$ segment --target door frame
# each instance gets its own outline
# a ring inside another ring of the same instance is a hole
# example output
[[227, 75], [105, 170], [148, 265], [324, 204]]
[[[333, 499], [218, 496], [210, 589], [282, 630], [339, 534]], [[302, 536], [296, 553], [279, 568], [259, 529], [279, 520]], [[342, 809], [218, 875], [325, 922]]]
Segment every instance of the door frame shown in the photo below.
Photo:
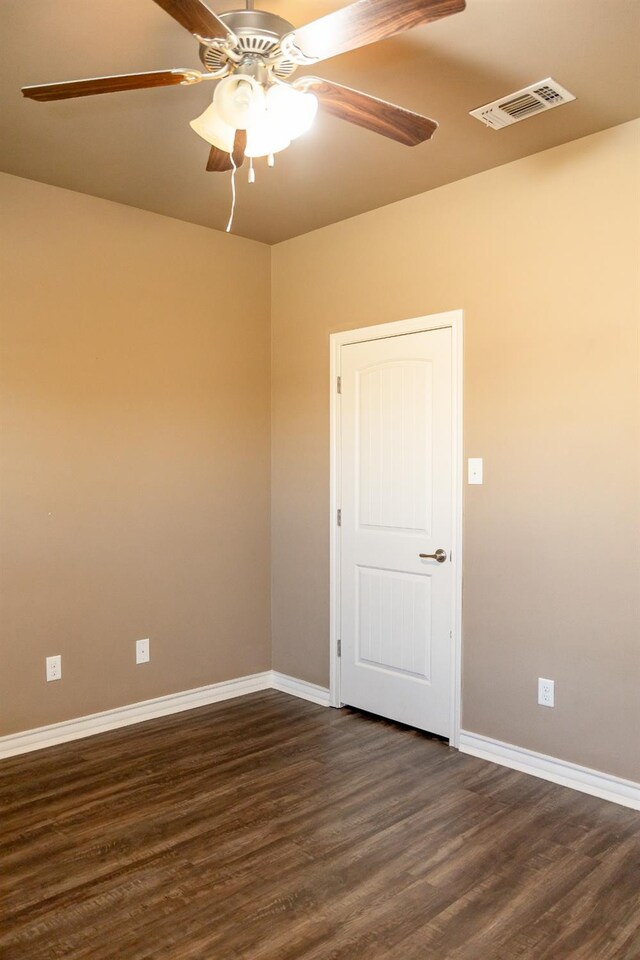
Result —
[[342, 706], [340, 690], [340, 660], [338, 654], [339, 627], [341, 610], [340, 571], [340, 542], [337, 519], [341, 475], [340, 398], [337, 385], [341, 370], [341, 348], [351, 344], [450, 327], [452, 334], [452, 529], [451, 533], [453, 590], [452, 595], [451, 704], [450, 745], [458, 748], [461, 722], [462, 581], [463, 452], [463, 309], [420, 317], [374, 325], [330, 335], [330, 704], [335, 707]]

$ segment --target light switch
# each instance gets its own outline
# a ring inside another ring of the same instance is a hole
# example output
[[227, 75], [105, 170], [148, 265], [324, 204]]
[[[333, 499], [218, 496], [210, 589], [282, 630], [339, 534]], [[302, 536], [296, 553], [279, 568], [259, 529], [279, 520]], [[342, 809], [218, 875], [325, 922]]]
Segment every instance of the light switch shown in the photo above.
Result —
[[483, 484], [483, 462], [482, 458], [468, 458], [468, 484]]

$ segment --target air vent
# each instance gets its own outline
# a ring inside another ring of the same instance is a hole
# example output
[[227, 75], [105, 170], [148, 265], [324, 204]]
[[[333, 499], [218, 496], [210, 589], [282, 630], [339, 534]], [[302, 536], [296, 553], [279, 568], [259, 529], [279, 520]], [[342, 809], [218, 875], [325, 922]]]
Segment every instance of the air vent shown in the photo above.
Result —
[[576, 99], [577, 98], [551, 78], [548, 78], [486, 105], [470, 111], [470, 115], [478, 119], [488, 126], [494, 129], [499, 129]]

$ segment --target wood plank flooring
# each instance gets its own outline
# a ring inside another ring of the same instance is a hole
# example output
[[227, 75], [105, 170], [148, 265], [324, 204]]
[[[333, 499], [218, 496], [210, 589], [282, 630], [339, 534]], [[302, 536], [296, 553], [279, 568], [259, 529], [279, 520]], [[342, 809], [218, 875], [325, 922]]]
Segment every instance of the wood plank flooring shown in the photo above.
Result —
[[0, 958], [7, 960], [501, 960], [640, 960], [640, 814], [458, 753], [439, 740], [354, 711], [327, 709], [268, 691], [4, 761], [0, 765]]

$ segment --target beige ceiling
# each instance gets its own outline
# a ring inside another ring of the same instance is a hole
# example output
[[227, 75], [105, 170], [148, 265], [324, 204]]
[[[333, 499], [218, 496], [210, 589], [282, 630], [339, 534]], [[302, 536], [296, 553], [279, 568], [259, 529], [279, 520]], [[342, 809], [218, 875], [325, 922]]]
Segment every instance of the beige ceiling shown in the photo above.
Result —
[[[311, 71], [437, 118], [441, 126], [431, 142], [410, 149], [328, 116], [320, 116], [312, 130], [278, 157], [273, 171], [260, 161], [255, 185], [247, 184], [245, 170], [240, 172], [234, 233], [273, 243], [640, 116], [638, 54], [640, 39], [640, 0], [467, 0], [466, 12], [329, 61]], [[0, 170], [223, 230], [230, 204], [229, 175], [205, 173], [208, 146], [190, 130], [189, 121], [203, 110], [212, 95], [210, 85], [145, 90], [50, 103], [27, 102], [20, 95], [20, 85], [200, 64], [196, 41], [150, 0], [2, 0], [0, 7]], [[485, 128], [467, 111], [551, 75], [579, 98], [574, 102], [497, 132]], [[267, 0], [255, 3], [301, 25], [344, 5], [340, 0]], [[210, 0], [216, 13], [239, 7], [239, 1]]]

